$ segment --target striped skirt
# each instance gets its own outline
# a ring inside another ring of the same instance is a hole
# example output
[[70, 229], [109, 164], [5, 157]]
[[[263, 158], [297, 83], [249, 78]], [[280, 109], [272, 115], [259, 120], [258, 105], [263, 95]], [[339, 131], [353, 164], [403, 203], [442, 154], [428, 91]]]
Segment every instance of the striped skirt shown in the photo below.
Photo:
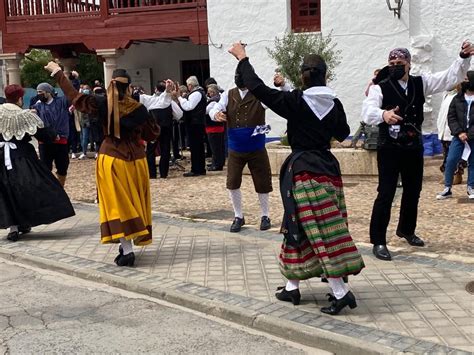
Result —
[[359, 273], [365, 266], [363, 260], [356, 247], [348, 230], [347, 215], [342, 182], [341, 178], [316, 175], [311, 173], [304, 172], [294, 176], [293, 197], [296, 202], [297, 220], [303, 234], [302, 242], [297, 246], [292, 245], [285, 239], [282, 245], [279, 260], [281, 273], [288, 279], [304, 280], [313, 277], [323, 276], [327, 278], [334, 278]]
[[151, 201], [148, 168], [146, 158], [130, 161], [126, 161], [103, 154], [99, 154], [96, 167], [96, 175], [100, 214], [101, 243], [117, 243], [121, 237], [133, 241], [135, 245], [140, 246], [149, 245], [152, 241], [152, 230]]

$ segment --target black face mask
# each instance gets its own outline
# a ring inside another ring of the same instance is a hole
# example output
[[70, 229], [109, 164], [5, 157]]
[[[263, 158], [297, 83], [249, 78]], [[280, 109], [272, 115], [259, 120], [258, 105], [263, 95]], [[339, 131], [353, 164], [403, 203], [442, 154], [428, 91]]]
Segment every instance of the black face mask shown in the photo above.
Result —
[[38, 98], [41, 102], [46, 103], [48, 100], [48, 98], [44, 95], [38, 95]]
[[399, 65], [389, 66], [389, 76], [394, 80], [398, 80], [402, 79], [405, 74], [405, 65], [401, 64]]
[[235, 85], [240, 89], [245, 88], [245, 85], [240, 74], [236, 74], [234, 78]]

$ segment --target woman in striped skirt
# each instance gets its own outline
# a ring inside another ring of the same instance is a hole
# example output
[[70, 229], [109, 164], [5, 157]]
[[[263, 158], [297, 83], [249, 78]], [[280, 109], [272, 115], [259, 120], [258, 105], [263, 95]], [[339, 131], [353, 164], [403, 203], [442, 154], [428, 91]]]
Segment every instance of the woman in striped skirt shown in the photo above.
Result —
[[342, 105], [331, 88], [326, 87], [326, 76], [327, 68], [323, 59], [317, 55], [306, 56], [301, 67], [301, 77], [304, 89], [287, 92], [268, 88], [255, 73], [247, 57], [244, 46], [240, 43], [235, 43], [229, 51], [239, 60], [237, 70], [243, 78], [245, 85], [262, 103], [287, 120], [288, 139], [293, 151], [283, 165], [280, 176], [280, 188], [285, 211], [282, 229], [284, 238], [279, 259], [281, 272], [288, 280], [287, 285], [280, 288], [276, 296], [279, 300], [291, 302], [296, 305], [300, 302], [299, 282], [313, 277], [322, 277], [327, 280], [333, 292], [329, 297], [330, 305], [321, 309], [324, 313], [336, 315], [345, 307], [356, 308], [356, 299], [343, 280], [349, 275], [357, 275], [364, 267], [364, 263], [349, 233], [341, 174], [338, 161], [330, 151], [330, 142], [332, 138], [342, 141], [349, 135], [350, 131]]

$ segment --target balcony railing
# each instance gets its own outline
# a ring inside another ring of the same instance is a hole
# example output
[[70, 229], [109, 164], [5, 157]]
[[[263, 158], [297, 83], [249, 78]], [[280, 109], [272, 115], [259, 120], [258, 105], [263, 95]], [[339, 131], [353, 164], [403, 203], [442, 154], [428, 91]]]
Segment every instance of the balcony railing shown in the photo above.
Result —
[[122, 12], [143, 11], [145, 7], [150, 10], [168, 9], [194, 7], [203, 2], [203, 0], [0, 0], [5, 2], [5, 14], [7, 20], [13, 20], [28, 17], [48, 16], [63, 14], [68, 14], [84, 16], [96, 14], [105, 14]]

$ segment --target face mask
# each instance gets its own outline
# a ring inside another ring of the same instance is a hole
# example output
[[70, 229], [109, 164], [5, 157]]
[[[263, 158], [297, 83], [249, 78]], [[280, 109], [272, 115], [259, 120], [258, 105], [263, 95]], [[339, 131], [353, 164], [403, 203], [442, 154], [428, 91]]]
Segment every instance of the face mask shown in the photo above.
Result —
[[44, 95], [38, 95], [38, 98], [41, 102], [46, 103], [48, 100], [48, 98]]
[[88, 89], [84, 89], [82, 92], [83, 94], [88, 95], [90, 94], [90, 90]]
[[241, 77], [241, 75], [237, 74], [236, 74], [234, 78], [234, 81], [236, 85], [239, 89], [241, 89], [245, 88], [245, 85]]
[[402, 79], [405, 74], [405, 65], [401, 64], [402, 65], [389, 66], [389, 74], [391, 78], [395, 80], [399, 80]]

